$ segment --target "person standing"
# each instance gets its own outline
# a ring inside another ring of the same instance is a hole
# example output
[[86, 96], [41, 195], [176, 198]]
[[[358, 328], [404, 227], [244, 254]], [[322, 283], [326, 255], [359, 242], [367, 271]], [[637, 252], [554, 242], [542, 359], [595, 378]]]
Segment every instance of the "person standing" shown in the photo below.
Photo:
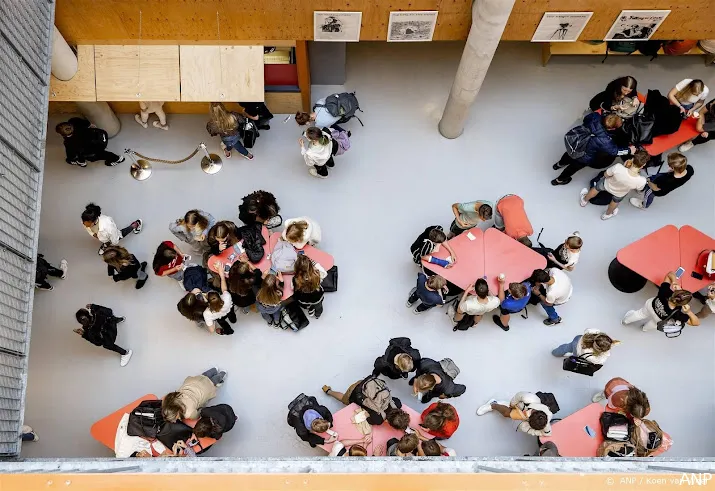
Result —
[[529, 236], [533, 234], [533, 228], [526, 212], [523, 199], [519, 196], [512, 194], [507, 194], [498, 200], [495, 207], [494, 220], [494, 227], [501, 231], [510, 237], [528, 247], [533, 247]]
[[414, 371], [419, 367], [421, 360], [421, 356], [419, 351], [411, 346], [411, 340], [406, 337], [391, 338], [383, 356], [377, 358], [374, 363], [373, 376], [384, 375], [391, 379], [396, 380], [402, 378], [407, 378], [410, 372]]
[[450, 227], [450, 233], [449, 238], [459, 235], [465, 231], [476, 226], [482, 226], [487, 228], [493, 224], [493, 202], [484, 200], [470, 202], [456, 203], [452, 204], [452, 211], [454, 215], [454, 219]]
[[71, 118], [69, 121], [61, 123], [56, 126], [56, 132], [62, 136], [66, 152], [66, 163], [83, 167], [87, 166], [86, 160], [93, 161], [104, 160], [106, 166], [115, 166], [125, 161], [125, 157], [113, 153], [106, 150], [108, 139], [108, 135], [106, 131], [98, 128], [85, 119], [79, 118]]
[[466, 386], [464, 385], [455, 383], [453, 377], [446, 373], [440, 362], [427, 358], [422, 358], [420, 365], [416, 372], [414, 377], [407, 382], [413, 387], [413, 394], [417, 399], [423, 403], [428, 403], [434, 398], [440, 399], [458, 397], [466, 392]]
[[285, 228], [282, 234], [282, 238], [290, 243], [297, 249], [302, 249], [308, 244], [312, 246], [317, 246], [320, 242], [322, 238], [322, 232], [318, 223], [314, 220], [308, 217], [297, 217], [299, 218], [286, 219], [284, 224]]
[[240, 128], [244, 121], [244, 117], [235, 112], [229, 112], [222, 103], [210, 103], [210, 119], [206, 126], [207, 131], [210, 136], [220, 136], [225, 157], [230, 159], [232, 154], [232, 149], [236, 149], [242, 157], [248, 160], [252, 160], [255, 157], [243, 146], [240, 135]]
[[450, 404], [439, 402], [435, 402], [422, 412], [420, 426], [436, 439], [449, 439], [459, 427], [459, 417], [455, 408]]
[[412, 308], [415, 303], [420, 302], [412, 311], [416, 314], [420, 314], [438, 305], [444, 305], [447, 292], [447, 283], [445, 279], [438, 275], [433, 275], [428, 278], [423, 272], [419, 272], [416, 287], [411, 290], [406, 305], [408, 308]]
[[87, 304], [84, 309], [79, 309], [76, 313], [76, 318], [82, 327], [72, 330], [77, 334], [94, 345], [103, 347], [107, 350], [117, 352], [120, 356], [120, 366], [123, 367], [127, 365], [133, 354], [132, 350], [126, 350], [116, 345], [117, 331], [117, 325], [125, 321], [125, 317], [116, 317], [113, 313], [112, 309], [94, 304]]
[[47, 281], [47, 276], [58, 277], [63, 280], [67, 278], [68, 262], [64, 258], [61, 260], [59, 268], [54, 267], [46, 260], [42, 254], [38, 254], [37, 257], [36, 265], [35, 288], [41, 290], [51, 291], [55, 288]]
[[283, 277], [281, 272], [274, 274], [268, 270], [263, 275], [263, 279], [260, 285], [254, 284], [254, 291], [256, 291], [256, 304], [259, 312], [268, 325], [276, 328], [280, 327], [280, 320], [281, 312], [284, 307], [282, 303], [283, 291]]
[[656, 330], [658, 324], [662, 321], [682, 328], [686, 325], [696, 326], [700, 325], [700, 319], [691, 310], [689, 304], [693, 296], [691, 292], [682, 289], [674, 273], [669, 271], [659, 287], [657, 295], [647, 300], [642, 308], [638, 310], [629, 310], [622, 319], [622, 324], [626, 325], [634, 323], [643, 323], [642, 331]]
[[570, 342], [559, 346], [552, 351], [552, 355], [556, 357], [566, 357], [572, 355], [579, 357], [583, 357], [587, 362], [597, 365], [604, 365], [610, 354], [611, 347], [621, 344], [619, 340], [614, 340], [606, 334], [596, 329], [586, 329], [583, 335], [578, 335]]
[[[467, 289], [463, 294], [458, 305], [454, 320], [458, 324], [463, 320], [465, 315], [473, 316], [473, 325], [478, 324], [484, 315], [499, 307], [500, 301], [498, 297], [490, 294], [488, 284], [485, 279], [479, 278], [474, 285]], [[457, 331], [457, 325], [453, 330]]]
[[264, 102], [239, 102], [238, 104], [242, 107], [246, 116], [250, 119], [256, 121], [257, 128], [260, 130], [270, 130], [269, 122], [274, 116]]
[[220, 264], [216, 267], [220, 280], [221, 294], [214, 291], [209, 292], [206, 296], [208, 305], [203, 313], [204, 321], [210, 333], [218, 332], [214, 326], [215, 322], [219, 324], [220, 330], [217, 334], [226, 335], [232, 335], [234, 332], [228, 321], [232, 323], [237, 322], [236, 314], [233, 308], [232, 296], [228, 290], [224, 268]]
[[169, 225], [169, 230], [180, 240], [192, 246], [197, 252], [202, 253], [208, 251], [208, 244], [207, 240], [209, 231], [215, 224], [216, 220], [211, 214], [199, 209], [194, 209], [187, 212], [184, 217], [176, 220]]
[[552, 268], [547, 271], [542, 269], [534, 270], [529, 281], [533, 284], [532, 291], [532, 301], [537, 300], [549, 317], [542, 322], [548, 326], [558, 324], [562, 322], [561, 318], [554, 307], [566, 303], [570, 298], [573, 292], [573, 288], [570, 278], [561, 270], [557, 268]]
[[328, 168], [336, 166], [333, 157], [337, 154], [339, 147], [338, 141], [332, 138], [330, 131], [326, 128], [310, 127], [305, 131], [303, 135], [298, 141], [304, 161], [309, 168], [309, 173], [315, 177], [324, 179], [328, 177]]
[[120, 230], [112, 218], [106, 215], [103, 215], [100, 207], [93, 203], [89, 203], [82, 214], [81, 217], [83, 225], [89, 235], [99, 240], [102, 244], [98, 251], [99, 256], [103, 254], [106, 247], [118, 245], [119, 241], [131, 232], [137, 234], [141, 232], [143, 227], [143, 223], [141, 219], [137, 219], [128, 226]]
[[293, 296], [302, 309], [307, 309], [308, 315], [317, 319], [322, 315], [323, 309], [324, 291], [321, 284], [322, 280], [327, 277], [327, 273], [323, 267], [304, 254], [299, 254], [294, 264], [293, 287]]
[[184, 275], [184, 271], [191, 266], [188, 262], [192, 256], [184, 255], [180, 249], [171, 241], [164, 241], [158, 247], [153, 260], [152, 269], [157, 276], [165, 276], [173, 279], [179, 282], [180, 286], [184, 289], [183, 283]]
[[655, 197], [661, 197], [665, 196], [686, 183], [691, 179], [694, 174], [694, 170], [692, 166], [688, 165], [686, 157], [680, 153], [672, 153], [667, 156], [667, 161], [670, 171], [663, 173], [659, 173], [649, 179], [642, 195], [638, 197], [634, 197], [629, 200], [630, 204], [637, 208], [644, 210], [650, 207], [653, 202]]
[[204, 372], [200, 375], [187, 377], [180, 388], [176, 391], [166, 394], [162, 401], [162, 413], [164, 420], [172, 423], [186, 419], [198, 419], [201, 417], [200, 410], [212, 399], [217, 395], [217, 388], [224, 384], [228, 372], [215, 367]]
[[135, 289], [141, 289], [149, 278], [145, 271], [148, 262], [139, 262], [137, 258], [121, 246], [111, 246], [106, 248], [103, 254], [103, 259], [107, 266], [108, 275], [116, 282], [132, 278], [137, 279]]
[[443, 230], [442, 226], [434, 225], [426, 228], [413, 243], [410, 248], [414, 263], [420, 265], [422, 259], [426, 260], [428, 256], [440, 250], [443, 245], [450, 255], [450, 261], [453, 267], [457, 261], [457, 255], [447, 241], [447, 237]]

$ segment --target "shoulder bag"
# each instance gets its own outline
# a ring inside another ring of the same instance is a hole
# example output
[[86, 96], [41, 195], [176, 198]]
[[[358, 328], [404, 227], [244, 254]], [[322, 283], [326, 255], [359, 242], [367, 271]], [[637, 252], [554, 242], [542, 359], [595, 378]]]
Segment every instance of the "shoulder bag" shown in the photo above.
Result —
[[602, 368], [602, 365], [592, 363], [586, 360], [591, 354], [577, 356], [571, 355], [563, 360], [563, 370], [584, 375], [591, 376], [596, 372]]
[[684, 327], [684, 325], [677, 322], [672, 319], [672, 318], [678, 310], [676, 309], [671, 312], [667, 317], [659, 321], [656, 326], [657, 330], [663, 332], [667, 338], [674, 338], [680, 336]]

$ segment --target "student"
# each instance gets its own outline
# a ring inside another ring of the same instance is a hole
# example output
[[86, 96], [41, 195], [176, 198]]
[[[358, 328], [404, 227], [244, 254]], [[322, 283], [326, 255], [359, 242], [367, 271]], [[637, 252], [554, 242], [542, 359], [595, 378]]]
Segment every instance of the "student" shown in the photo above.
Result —
[[208, 244], [207, 240], [209, 231], [217, 222], [211, 214], [201, 210], [194, 209], [187, 212], [182, 219], [180, 218], [170, 224], [169, 229], [178, 239], [190, 245], [198, 252], [205, 252], [208, 248]]
[[647, 182], [646, 178], [640, 175], [640, 171], [646, 166], [650, 158], [647, 152], [643, 150], [639, 150], [635, 154], [632, 159], [627, 160], [624, 164], [618, 163], [606, 169], [604, 176], [590, 190], [586, 188], [582, 189], [580, 195], [580, 204], [583, 208], [588, 205], [589, 201], [602, 191], [608, 192], [612, 198], [606, 210], [601, 216], [601, 220], [607, 220], [615, 216], [618, 212], [618, 207], [621, 201], [626, 197], [629, 192], [634, 190], [641, 191], [646, 187]]
[[613, 411], [624, 412], [628, 416], [632, 418], [642, 419], [649, 415], [650, 409], [649, 401], [646, 394], [622, 378], [613, 378], [607, 382], [603, 391], [596, 393], [591, 400], [596, 403], [607, 399], [606, 408]]
[[258, 311], [269, 326], [279, 327], [281, 312], [285, 306], [282, 305], [283, 289], [283, 277], [281, 272], [274, 274], [269, 270], [263, 273], [263, 278], [260, 286], [253, 285], [256, 292], [256, 303]]
[[315, 177], [324, 179], [328, 177], [328, 167], [334, 167], [335, 163], [333, 157], [337, 153], [339, 146], [337, 141], [332, 138], [330, 131], [325, 128], [322, 130], [317, 127], [310, 127], [304, 132], [303, 137], [299, 138], [298, 142], [301, 149], [301, 153], [306, 163], [309, 167], [309, 173]]
[[573, 159], [565, 152], [557, 163], [552, 166], [554, 170], [564, 168], [560, 175], [550, 183], [555, 186], [569, 184], [574, 174], [585, 167], [600, 169], [611, 165], [616, 156], [624, 156], [628, 154], [635, 154], [637, 149], [633, 146], [623, 147], [616, 144], [613, 139], [613, 132], [621, 128], [623, 121], [621, 117], [613, 113], [602, 114], [590, 113], [584, 119], [584, 126], [591, 131], [592, 135], [587, 142], [584, 155], [577, 159]]
[[184, 270], [189, 266], [187, 262], [192, 257], [184, 255], [180, 249], [172, 241], [164, 241], [158, 247], [153, 260], [153, 270], [157, 276], [165, 276], [173, 279], [179, 282], [183, 289]]
[[211, 438], [218, 440], [227, 432], [233, 428], [238, 418], [229, 404], [220, 404], [215, 406], [205, 407], [200, 410], [200, 417], [193, 429], [194, 435], [198, 438]]
[[218, 221], [209, 231], [207, 239], [209, 247], [209, 251], [211, 255], [217, 255], [224, 251], [227, 248], [232, 247], [239, 242], [236, 225], [230, 221]]
[[20, 438], [23, 442], [36, 442], [40, 440], [39, 436], [35, 430], [28, 425], [24, 425], [21, 427]]
[[108, 140], [108, 136], [105, 130], [97, 128], [86, 119], [78, 118], [72, 118], [67, 122], [60, 123], [56, 127], [56, 132], [62, 136], [66, 152], [66, 163], [83, 167], [87, 167], [86, 160], [93, 161], [104, 160], [106, 166], [115, 166], [125, 161], [125, 157], [113, 153], [106, 150]]
[[639, 106], [640, 102], [637, 96], [637, 83], [636, 79], [630, 76], [627, 76], [616, 79], [609, 83], [604, 91], [599, 93], [590, 100], [589, 107], [591, 111], [596, 111], [602, 109], [607, 112], [615, 112], [622, 117], [628, 117], [633, 115]]
[[416, 456], [418, 446], [420, 441], [417, 435], [413, 433], [407, 433], [398, 440], [397, 438], [392, 438], [386, 442], [386, 456], [399, 457]]
[[251, 306], [255, 304], [256, 300], [256, 291], [259, 289], [262, 282], [262, 272], [250, 263], [244, 254], [230, 267], [227, 284], [235, 306], [240, 308], [244, 314], [248, 314]]
[[428, 226], [413, 243], [410, 248], [414, 263], [420, 265], [422, 259], [427, 259], [427, 256], [439, 251], [440, 247], [443, 245], [450, 255], [450, 262], [452, 267], [457, 261], [457, 256], [447, 241], [447, 237], [440, 225]]
[[417, 286], [411, 290], [406, 305], [410, 309], [419, 299], [420, 303], [413, 311], [416, 315], [422, 313], [438, 305], [442, 306], [445, 302], [444, 296], [448, 293], [446, 280], [442, 277], [438, 275], [433, 275], [428, 278], [423, 272], [419, 272], [417, 280]]
[[[222, 335], [230, 335], [235, 332], [227, 321], [233, 323], [237, 322], [236, 314], [233, 308], [232, 296], [228, 289], [226, 281], [226, 275], [223, 268], [219, 265], [218, 270], [218, 274], [221, 284], [221, 294], [214, 291], [209, 292], [206, 296], [208, 305], [203, 313], [204, 321], [210, 333], [217, 332]], [[215, 321], [221, 327], [219, 332], [214, 325]]]
[[449, 439], [459, 427], [459, 418], [456, 410], [452, 405], [440, 402], [435, 402], [422, 412], [420, 426], [436, 439]]
[[203, 329], [207, 328], [203, 314], [208, 307], [208, 302], [206, 298], [206, 294], [197, 288], [186, 294], [177, 304], [177, 310], [187, 319], [195, 323], [197, 327]]
[[622, 319], [622, 324], [626, 325], [638, 322], [643, 324], [642, 331], [656, 330], [658, 322], [667, 321], [675, 325], [685, 326], [686, 325], [697, 326], [701, 323], [699, 319], [691, 310], [689, 304], [693, 296], [691, 292], [682, 289], [674, 273], [670, 271], [665, 277], [659, 288], [657, 295], [647, 300], [642, 308], [638, 310], [629, 310]]
[[552, 355], [556, 357], [566, 357], [572, 355], [581, 357], [590, 363], [603, 366], [610, 355], [610, 351], [612, 347], [620, 344], [620, 341], [614, 340], [606, 334], [596, 329], [586, 329], [583, 335], [578, 335], [570, 342], [559, 346], [552, 351]]
[[496, 210], [494, 220], [494, 226], [507, 235], [528, 247], [533, 247], [529, 237], [533, 233], [533, 228], [526, 213], [523, 198], [513, 194], [508, 194], [499, 199], [496, 204]]
[[522, 391], [517, 393], [508, 404], [496, 401], [494, 398], [477, 409], [477, 415], [482, 416], [493, 410], [495, 410], [504, 417], [520, 422], [518, 426], [518, 430], [537, 437], [548, 436], [551, 432], [551, 428], [550, 423], [552, 416], [550, 409], [542, 402], [536, 394]]
[[270, 229], [278, 226], [282, 223], [282, 219], [279, 214], [280, 208], [275, 197], [272, 193], [262, 190], [257, 190], [242, 198], [242, 202], [238, 207], [239, 212], [238, 217], [245, 225], [253, 225], [258, 222]]
[[547, 264], [546, 269], [554, 267], [571, 272], [575, 269], [576, 264], [578, 263], [583, 242], [578, 231], [575, 231], [567, 237], [567, 239], [555, 249], [545, 248], [534, 248], [535, 251], [547, 258]]
[[485, 200], [471, 202], [455, 203], [451, 206], [455, 218], [450, 226], [450, 238], [459, 235], [465, 231], [481, 224], [486, 228], [490, 227], [493, 220], [493, 203]]
[[305, 403], [296, 406], [290, 405], [287, 420], [288, 425], [294, 428], [298, 437], [303, 441], [307, 443], [313, 448], [319, 445], [328, 444], [335, 441], [337, 434], [333, 431], [327, 439], [320, 435], [326, 433], [332, 427], [333, 421], [333, 415], [326, 406], [319, 405], [315, 397], [303, 395]]
[[715, 282], [706, 288], [705, 294], [698, 292], [694, 293], [693, 297], [701, 301], [703, 305], [702, 309], [696, 314], [699, 319], [704, 319], [708, 317], [711, 313], [715, 312]]
[[668, 98], [672, 104], [678, 106], [683, 117], [686, 118], [690, 117], [704, 105], [710, 90], [701, 79], [683, 79], [670, 90], [668, 94]]
[[421, 356], [419, 351], [411, 346], [411, 340], [406, 337], [391, 338], [383, 356], [377, 358], [374, 363], [373, 376], [383, 375], [391, 379], [396, 380], [402, 378], [407, 378], [409, 373], [415, 370], [419, 367]]
[[63, 280], [67, 278], [68, 262], [64, 258], [61, 260], [59, 268], [54, 267], [46, 260], [42, 254], [38, 254], [36, 264], [35, 289], [50, 291], [54, 290], [54, 288], [47, 280], [47, 276], [58, 277]]
[[539, 457], [563, 457], [559, 453], [558, 447], [551, 441], [547, 441], [540, 445], [539, 449], [532, 455]]
[[293, 296], [302, 309], [307, 309], [308, 315], [317, 319], [323, 314], [323, 307], [324, 291], [321, 284], [322, 281], [328, 274], [322, 266], [303, 254], [299, 254], [294, 264], [294, 272], [292, 280], [293, 286]]
[[679, 152], [686, 152], [693, 148], [694, 145], [699, 145], [707, 142], [715, 138], [715, 98], [703, 106], [699, 112], [698, 120], [696, 124], [696, 129], [701, 134], [692, 140], [683, 144], [678, 147]]
[[119, 241], [131, 232], [137, 234], [141, 232], [143, 225], [142, 219], [138, 219], [134, 221], [128, 226], [120, 230], [112, 218], [101, 213], [101, 208], [93, 203], [89, 203], [80, 217], [88, 234], [100, 241], [102, 245], [98, 252], [99, 256], [103, 254], [105, 248], [111, 245], [118, 245]]
[[326, 128], [333, 127], [340, 131], [345, 131], [336, 124], [341, 118], [341, 116], [332, 116], [325, 106], [326, 98], [321, 98], [316, 101], [313, 107], [314, 111], [310, 113], [306, 112], [296, 112], [295, 117], [295, 121], [300, 127], [310, 123], [313, 126], [320, 128]]
[[680, 153], [672, 153], [668, 155], [667, 160], [670, 171], [663, 173], [659, 173], [647, 180], [647, 185], [642, 196], [630, 198], [629, 203], [639, 209], [644, 210], [651, 206], [655, 196], [661, 197], [666, 195], [688, 182], [694, 174], [694, 170], [692, 166], [688, 165], [686, 157]]
[[227, 374], [226, 372], [214, 367], [197, 376], [190, 376], [185, 379], [182, 385], [177, 391], [166, 394], [162, 401], [162, 413], [164, 420], [172, 423], [186, 419], [198, 419], [202, 416], [199, 411], [212, 399], [216, 396], [216, 388], [221, 386], [225, 381]]
[[103, 254], [103, 259], [107, 266], [108, 275], [116, 282], [132, 278], [137, 279], [135, 289], [141, 289], [145, 284], [148, 279], [145, 269], [148, 262], [140, 262], [134, 255], [129, 253], [126, 249], [120, 246], [108, 246]]
[[270, 130], [269, 122], [274, 116], [264, 102], [239, 102], [238, 104], [242, 107], [245, 115], [250, 119], [257, 122], [256, 125], [259, 130]]
[[79, 309], [76, 313], [76, 318], [82, 327], [72, 330], [77, 334], [94, 345], [103, 347], [108, 350], [116, 352], [120, 355], [120, 366], [123, 367], [127, 365], [133, 354], [132, 350], [126, 350], [116, 345], [117, 331], [117, 325], [125, 321], [125, 317], [116, 317], [113, 313], [112, 309], [94, 304], [87, 304], [84, 309]]
[[532, 287], [530, 282], [526, 281], [519, 283], [513, 282], [509, 284], [508, 290], [504, 289], [506, 277], [498, 279], [499, 286], [498, 297], [500, 301], [500, 315], [493, 315], [491, 319], [503, 330], [508, 332], [510, 328], [509, 323], [511, 314], [517, 313], [525, 309], [530, 300]]
[[240, 134], [240, 129], [244, 121], [244, 117], [235, 112], [229, 112], [222, 103], [210, 103], [210, 119], [206, 126], [207, 131], [210, 136], [220, 136], [226, 159], [231, 158], [232, 153], [232, 149], [236, 149], [242, 157], [250, 161], [255, 157], [242, 145]]
[[554, 307], [566, 303], [570, 298], [573, 292], [573, 288], [570, 278], [561, 270], [557, 268], [552, 268], [548, 270], [540, 269], [534, 270], [529, 281], [533, 285], [532, 290], [532, 302], [537, 300], [549, 317], [542, 322], [548, 326], [558, 324], [562, 322], [561, 318]]
[[[464, 318], [465, 314], [473, 317], [475, 327], [479, 323], [484, 315], [499, 307], [500, 301], [498, 297], [489, 294], [489, 285], [483, 278], [479, 278], [474, 285], [469, 287], [463, 294], [460, 300], [454, 319], [458, 323]], [[456, 325], [453, 330], [457, 330]]]
[[[328, 385], [324, 385], [322, 389], [327, 395], [341, 402], [346, 406], [355, 403], [368, 413], [367, 423], [374, 426], [378, 426], [382, 424], [386, 421], [389, 408], [398, 409], [403, 412], [401, 408], [403, 403], [397, 398], [392, 396], [390, 390], [384, 381], [371, 375], [363, 379], [357, 381], [349, 386], [347, 390], [343, 393], [335, 391]], [[395, 412], [390, 412], [392, 422], [397, 417]]]
[[446, 457], [454, 457], [457, 455], [454, 449], [445, 447], [435, 440], [428, 440], [426, 441], [420, 441], [418, 448], [418, 456], [425, 457], [437, 457], [441, 456]]
[[197, 292], [207, 293], [211, 291], [211, 289], [208, 284], [208, 273], [207, 269], [199, 265], [187, 265], [184, 272], [183, 282], [179, 284], [182, 285], [182, 289], [184, 292], [199, 291]]
[[441, 398], [439, 399], [458, 397], [462, 395], [466, 390], [466, 386], [461, 384], [456, 384], [451, 376], [446, 373], [439, 362], [428, 358], [422, 358], [420, 365], [412, 379], [408, 382], [413, 388], [413, 395], [423, 403], [428, 403], [434, 398]]
[[322, 236], [321, 229], [318, 223], [308, 217], [299, 217], [285, 220], [285, 229], [282, 234], [282, 238], [290, 243], [297, 249], [302, 249], [308, 244], [312, 246], [316, 246], [320, 243]]
[[385, 419], [391, 427], [397, 430], [404, 431], [409, 431], [410, 421], [410, 415], [406, 412], [400, 408], [396, 407], [388, 407], [385, 411]]
[[366, 457], [368, 454], [366, 449], [372, 441], [372, 435], [368, 434], [361, 439], [348, 439], [337, 441], [334, 444], [328, 456], [331, 457], [343, 456], [354, 457]]

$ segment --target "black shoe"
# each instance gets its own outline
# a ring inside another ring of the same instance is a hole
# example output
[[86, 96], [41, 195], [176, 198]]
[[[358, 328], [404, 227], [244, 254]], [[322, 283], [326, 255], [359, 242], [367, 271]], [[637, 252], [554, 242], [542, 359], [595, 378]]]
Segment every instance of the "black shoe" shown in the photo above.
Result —
[[558, 161], [551, 167], [555, 170], [557, 170], [565, 167], [569, 164], [565, 164], [560, 161]]
[[146, 268], [148, 263], [146, 262], [141, 262], [140, 266], [140, 270], [143, 271], [145, 271], [145, 267]]
[[148, 279], [148, 277], [142, 280], [138, 280], [135, 287], [137, 289], [141, 289], [146, 283]]
[[259, 126], [258, 129], [261, 130], [269, 130], [271, 129], [270, 125], [262, 125], [264, 126]]
[[124, 162], [126, 160], [124, 156], [121, 156], [119, 159], [113, 162], [106, 162], [105, 160], [105, 165], [108, 166], [115, 166], [119, 164]]
[[333, 162], [331, 163], [326, 163], [326, 166], [331, 168], [335, 166], [335, 163]]
[[507, 325], [505, 326], [501, 321], [500, 316], [497, 315], [493, 315], [492, 318], [495, 324], [497, 324], [501, 329], [505, 331], [509, 331], [510, 327]]
[[707, 297], [701, 293], [699, 292], [695, 292], [692, 294], [693, 298], [694, 298], [701, 302], [700, 303], [704, 305], [706, 303]]
[[351, 131], [347, 131], [347, 136], [350, 137], [351, 137]]
[[236, 314], [234, 310], [232, 310], [227, 316], [229, 321], [232, 323], [236, 323], [237, 322], [237, 318]]
[[571, 178], [567, 178], [563, 180], [559, 180], [558, 178], [551, 181], [551, 185], [556, 186], [561, 185], [565, 185], [570, 183], [572, 179]]
[[36, 284], [35, 287], [37, 289], [41, 290], [50, 291], [54, 290], [54, 287], [50, 285], [51, 286], [45, 286]]
[[559, 317], [555, 318], [557, 319], [552, 319], [548, 318], [543, 321], [544, 325], [549, 326], [558, 324], [562, 322], [562, 319]]

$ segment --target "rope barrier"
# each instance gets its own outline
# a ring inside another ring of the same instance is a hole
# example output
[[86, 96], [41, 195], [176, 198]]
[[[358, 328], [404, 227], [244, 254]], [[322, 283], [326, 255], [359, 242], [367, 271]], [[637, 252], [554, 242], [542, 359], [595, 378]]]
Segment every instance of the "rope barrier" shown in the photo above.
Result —
[[202, 148], [199, 146], [188, 156], [186, 158], [179, 160], [168, 160], [153, 158], [144, 155], [130, 149], [125, 150], [126, 153], [130, 153], [135, 155], [146, 160], [160, 163], [171, 164], [179, 164], [187, 161], [194, 157], [198, 152]]

